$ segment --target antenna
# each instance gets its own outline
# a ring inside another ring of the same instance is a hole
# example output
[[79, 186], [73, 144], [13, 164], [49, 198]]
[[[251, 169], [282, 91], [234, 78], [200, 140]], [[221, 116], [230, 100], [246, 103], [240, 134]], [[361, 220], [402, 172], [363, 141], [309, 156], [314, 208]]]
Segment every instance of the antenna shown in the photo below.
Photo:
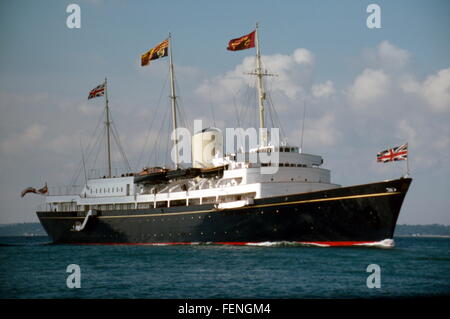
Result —
[[304, 129], [305, 124], [306, 108], [306, 101], [304, 98], [304, 107], [303, 114], [302, 125], [301, 136], [300, 149], [300, 153], [304, 152], [303, 151], [303, 145]]
[[82, 144], [81, 137], [80, 138], [80, 146], [82, 155], [82, 159], [84, 174], [85, 180], [85, 184], [87, 187], [87, 178], [85, 162], [84, 152]]

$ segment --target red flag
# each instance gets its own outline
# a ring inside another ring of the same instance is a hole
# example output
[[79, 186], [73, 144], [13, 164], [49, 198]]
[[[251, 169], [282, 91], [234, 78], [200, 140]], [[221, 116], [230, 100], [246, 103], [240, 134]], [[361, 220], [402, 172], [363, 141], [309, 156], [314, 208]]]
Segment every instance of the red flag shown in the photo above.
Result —
[[45, 186], [37, 190], [35, 188], [31, 187], [29, 187], [25, 189], [21, 192], [21, 197], [24, 197], [26, 194], [31, 193], [39, 194], [43, 195], [48, 194], [48, 190], [47, 183], [45, 183]]
[[228, 45], [227, 50], [234, 51], [242, 50], [251, 48], [255, 47], [255, 36], [256, 30], [249, 34], [235, 39], [230, 40]]
[[28, 193], [37, 193], [36, 189], [32, 187], [29, 187], [25, 189], [21, 192], [21, 197], [23, 197]]
[[40, 194], [47, 194], [48, 192], [47, 182], [46, 184], [45, 182], [45, 186], [38, 190], [36, 191]]

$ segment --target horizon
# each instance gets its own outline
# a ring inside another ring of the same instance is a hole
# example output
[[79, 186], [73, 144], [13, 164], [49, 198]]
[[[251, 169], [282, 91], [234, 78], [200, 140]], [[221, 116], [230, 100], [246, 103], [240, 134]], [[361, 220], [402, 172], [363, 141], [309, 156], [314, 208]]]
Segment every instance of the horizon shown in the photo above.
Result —
[[[88, 145], [104, 106], [100, 99], [87, 100], [87, 94], [107, 77], [110, 108], [127, 156], [135, 172], [152, 159], [156, 165], [164, 161], [170, 148], [161, 135], [169, 131], [171, 121], [163, 121], [168, 109], [167, 58], [155, 60], [145, 67], [140, 67], [140, 56], [167, 37], [168, 29], [172, 32], [175, 71], [181, 108], [192, 124], [195, 118], [221, 129], [236, 126], [236, 117], [240, 114], [241, 127], [251, 127], [257, 118], [255, 101], [250, 98], [254, 80], [243, 74], [254, 69], [254, 49], [237, 52], [226, 51], [228, 40], [250, 33], [259, 22], [263, 67], [278, 75], [266, 81], [289, 143], [299, 147], [302, 127], [303, 101], [307, 101], [304, 141], [304, 152], [324, 156], [324, 168], [331, 169], [331, 182], [343, 185], [355, 185], [399, 177], [405, 173], [405, 162], [376, 163], [376, 153], [408, 142], [412, 183], [401, 210], [397, 225], [450, 225], [450, 169], [447, 162], [450, 152], [450, 46], [448, 39], [450, 2], [445, 1], [341, 1], [284, 1], [278, 4], [268, 1], [228, 1], [224, 3], [200, 0], [189, 4], [182, 1], [166, 3], [139, 1], [130, 2], [93, 0], [63, 1], [41, 1], [1, 2], [0, 7], [0, 38], [5, 47], [0, 53], [0, 157], [0, 224], [37, 223], [35, 208], [44, 201], [42, 196], [20, 197], [20, 191], [30, 186], [38, 188], [48, 181], [49, 187], [68, 184], [81, 163], [80, 143]], [[381, 29], [369, 29], [366, 24], [368, 4], [377, 3], [381, 9]], [[67, 28], [67, 5], [77, 3], [81, 9], [81, 28]], [[240, 100], [241, 112], [236, 111], [235, 98]], [[155, 154], [151, 153], [152, 145], [157, 146]], [[114, 157], [116, 167], [120, 161]]]

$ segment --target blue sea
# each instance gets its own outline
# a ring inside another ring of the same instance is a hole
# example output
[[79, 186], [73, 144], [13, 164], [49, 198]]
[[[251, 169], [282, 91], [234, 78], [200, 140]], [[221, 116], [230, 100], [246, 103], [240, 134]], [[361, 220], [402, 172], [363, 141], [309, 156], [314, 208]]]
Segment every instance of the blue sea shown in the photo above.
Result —
[[[363, 247], [310, 247], [275, 244], [262, 247], [247, 246], [197, 245], [182, 246], [76, 245], [53, 245], [48, 237], [1, 237], [0, 242], [0, 298], [107, 298], [179, 298], [183, 299], [214, 298], [352, 298], [450, 296], [450, 238], [395, 237], [395, 247], [390, 249]], [[74, 272], [67, 272], [67, 267], [72, 264], [79, 265], [79, 288], [68, 288], [67, 281]], [[367, 271], [370, 264], [379, 266], [378, 278], [379, 287], [368, 288], [368, 277], [374, 274], [373, 270]]]

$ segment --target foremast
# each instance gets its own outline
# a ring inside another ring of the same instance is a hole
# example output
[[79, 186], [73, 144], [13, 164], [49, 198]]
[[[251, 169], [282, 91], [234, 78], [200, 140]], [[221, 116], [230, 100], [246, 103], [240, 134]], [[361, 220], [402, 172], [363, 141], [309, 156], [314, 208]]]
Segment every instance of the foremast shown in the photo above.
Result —
[[105, 104], [106, 122], [105, 122], [107, 134], [107, 151], [108, 171], [108, 178], [111, 178], [112, 176], [111, 154], [110, 131], [110, 124], [111, 126], [110, 118], [108, 101], [107, 86], [107, 79], [105, 76]]

